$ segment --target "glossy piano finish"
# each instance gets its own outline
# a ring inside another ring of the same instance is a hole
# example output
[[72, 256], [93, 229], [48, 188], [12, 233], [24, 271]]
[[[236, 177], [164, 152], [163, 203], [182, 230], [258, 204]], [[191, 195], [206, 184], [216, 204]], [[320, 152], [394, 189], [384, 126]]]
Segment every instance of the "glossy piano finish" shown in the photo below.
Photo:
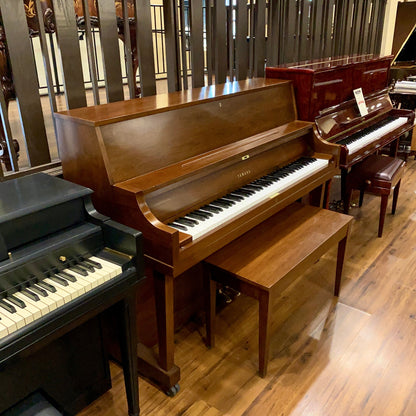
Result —
[[[252, 79], [182, 92], [83, 109], [73, 110], [56, 114], [59, 148], [65, 177], [94, 189], [94, 202], [98, 209], [117, 220], [142, 231], [145, 239], [144, 247], [147, 265], [153, 269], [158, 317], [159, 355], [160, 368], [154, 368], [153, 379], [168, 390], [179, 380], [179, 369], [174, 365], [173, 340], [174, 322], [173, 293], [174, 279], [198, 264], [203, 259], [297, 199], [328, 183], [338, 170], [339, 148], [314, 136], [312, 123], [297, 120], [292, 85], [289, 81]], [[172, 221], [299, 158], [315, 156], [328, 161], [322, 169], [283, 192], [271, 196], [200, 237], [195, 238], [168, 225]], [[148, 357], [139, 357], [139, 361], [149, 369]]]
[[392, 56], [381, 57], [367, 54], [363, 55], [328, 58], [322, 60], [308, 61], [274, 67], [266, 67], [266, 77], [293, 80], [299, 119], [313, 121], [320, 111], [353, 98], [353, 90], [362, 87], [364, 95], [383, 89], [387, 86], [389, 78], [389, 70]]
[[[397, 109], [393, 108], [392, 104], [388, 95], [388, 90], [387, 89], [371, 94], [365, 97], [368, 114], [362, 117], [359, 112], [355, 100], [350, 100], [336, 106], [327, 109], [319, 116], [315, 119], [315, 132], [317, 136], [332, 143], [339, 145], [340, 149], [341, 187], [341, 197], [344, 203], [344, 212], [348, 210], [346, 192], [348, 177], [348, 173], [351, 167], [363, 160], [383, 147], [390, 145], [390, 155], [395, 156], [397, 152], [399, 138], [413, 127], [415, 115], [413, 110]], [[354, 135], [361, 135], [370, 129], [378, 128], [378, 126], [390, 118], [394, 120], [401, 119], [402, 121], [400, 125], [384, 133], [381, 131], [368, 143], [354, 152], [350, 152], [348, 146], [340, 142]]]
[[[51, 397], [69, 414], [74, 414], [111, 386], [110, 377], [103, 387], [94, 374], [97, 369], [96, 359], [87, 360], [95, 350], [105, 370], [108, 351], [104, 350], [100, 320], [104, 320], [102, 313], [106, 313], [118, 322], [129, 411], [131, 415], [139, 415], [137, 384], [135, 302], [135, 289], [143, 274], [143, 266], [140, 233], [97, 213], [91, 203], [91, 190], [45, 174], [38, 174], [0, 183], [0, 299], [3, 304], [11, 304], [13, 296], [25, 300], [24, 314], [25, 322], [16, 328], [6, 324], [5, 318], [16, 319], [16, 315], [23, 313], [19, 307], [10, 315], [0, 306], [0, 380], [8, 400], [0, 404], [0, 411], [34, 391], [48, 386]], [[68, 281], [63, 288], [56, 283], [54, 292], [48, 290], [47, 295], [39, 295], [37, 300], [24, 298], [23, 291], [38, 288], [63, 271], [68, 270], [96, 256], [100, 257], [101, 267], [90, 268], [87, 274], [78, 275], [76, 283]], [[91, 337], [91, 350], [84, 359], [75, 360], [80, 348], [74, 348], [57, 363], [58, 370], [78, 365], [73, 371], [74, 377], [53, 371], [53, 367], [46, 367], [41, 374], [42, 366], [33, 363], [36, 357], [57, 354], [62, 343], [88, 342], [88, 334], [99, 333], [101, 338]], [[70, 335], [85, 325], [90, 328], [81, 333], [86, 335]], [[7, 380], [18, 381], [7, 388]], [[111, 276], [103, 271], [111, 269]], [[78, 382], [82, 388], [73, 388]], [[81, 286], [84, 277], [85, 286]]]
[[345, 145], [341, 145], [340, 167], [346, 169], [357, 163], [377, 150], [395, 141], [402, 135], [413, 127], [414, 117], [414, 112], [410, 110], [398, 109], [393, 108], [387, 90], [383, 90], [365, 97], [368, 113], [366, 116], [361, 117], [354, 99], [325, 110], [321, 115], [317, 117], [315, 122], [317, 135], [323, 139], [331, 142], [336, 143], [352, 135], [376, 124], [388, 117], [398, 118], [403, 116], [407, 119], [406, 123], [389, 133], [379, 137], [357, 152], [350, 153]]

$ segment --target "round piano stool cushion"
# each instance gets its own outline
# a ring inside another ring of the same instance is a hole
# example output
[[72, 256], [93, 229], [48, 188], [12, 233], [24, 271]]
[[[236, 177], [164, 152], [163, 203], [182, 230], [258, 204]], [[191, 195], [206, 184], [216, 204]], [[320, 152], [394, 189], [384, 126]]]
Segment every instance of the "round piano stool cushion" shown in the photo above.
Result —
[[382, 236], [387, 205], [388, 197], [393, 189], [392, 215], [396, 210], [397, 202], [401, 181], [404, 171], [405, 161], [399, 158], [395, 158], [381, 155], [371, 155], [359, 164], [354, 167], [348, 176], [346, 189], [348, 205], [350, 201], [353, 189], [360, 189], [360, 195], [359, 206], [362, 207], [364, 193], [366, 192], [374, 195], [381, 196], [381, 202], [380, 209], [378, 237]]

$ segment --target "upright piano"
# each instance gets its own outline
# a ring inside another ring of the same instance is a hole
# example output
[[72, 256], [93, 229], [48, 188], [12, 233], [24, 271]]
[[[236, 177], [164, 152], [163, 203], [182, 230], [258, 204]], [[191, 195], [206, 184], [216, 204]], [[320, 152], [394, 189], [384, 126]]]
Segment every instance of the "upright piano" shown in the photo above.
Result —
[[153, 274], [158, 325], [159, 361], [139, 351], [139, 367], [171, 395], [176, 393], [180, 370], [174, 363], [174, 313], [173, 290], [175, 279], [211, 254], [291, 203], [314, 190], [324, 188], [338, 171], [339, 147], [315, 137], [312, 122], [298, 120], [291, 81], [253, 79], [61, 112], [55, 115], [64, 177], [94, 189], [93, 201], [99, 210], [118, 221], [143, 231], [145, 259]]
[[315, 119], [315, 131], [318, 137], [340, 146], [341, 150], [340, 158], [341, 178], [341, 194], [344, 205], [344, 212], [348, 213], [348, 206], [345, 192], [348, 172], [353, 165], [386, 146], [390, 144], [390, 155], [394, 156], [397, 152], [398, 138], [413, 128], [415, 113], [411, 110], [393, 108], [387, 89], [369, 95], [365, 97], [368, 114], [361, 117], [355, 100], [350, 100], [325, 110]]
[[298, 108], [299, 119], [313, 121], [320, 111], [353, 98], [353, 90], [361, 87], [365, 95], [385, 89], [389, 81], [389, 72], [392, 56], [381, 57], [376, 55], [368, 54], [352, 56], [332, 57], [319, 60], [306, 61], [274, 67], [266, 67], [266, 77], [292, 80], [294, 84], [295, 95]]
[[136, 344], [135, 291], [139, 281], [143, 279], [142, 240], [139, 232], [97, 213], [91, 202], [91, 190], [45, 174], [41, 173], [0, 183], [0, 381], [1, 387], [0, 413], [40, 389], [64, 414], [75, 414], [111, 386], [106, 348], [102, 336], [102, 313], [115, 320], [119, 330], [129, 414], [139, 416]]

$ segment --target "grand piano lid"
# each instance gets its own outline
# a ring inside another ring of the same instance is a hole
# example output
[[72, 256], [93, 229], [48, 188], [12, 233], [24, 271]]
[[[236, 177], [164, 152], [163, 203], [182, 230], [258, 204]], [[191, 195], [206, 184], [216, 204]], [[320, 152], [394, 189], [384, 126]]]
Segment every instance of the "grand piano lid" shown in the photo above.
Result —
[[0, 183], [0, 224], [16, 219], [65, 202], [92, 194], [93, 191], [88, 188], [42, 173], [38, 173]]
[[391, 65], [406, 64], [404, 63], [410, 64], [414, 64], [416, 60], [416, 24], [415, 24], [405, 41], [401, 46], [394, 59]]

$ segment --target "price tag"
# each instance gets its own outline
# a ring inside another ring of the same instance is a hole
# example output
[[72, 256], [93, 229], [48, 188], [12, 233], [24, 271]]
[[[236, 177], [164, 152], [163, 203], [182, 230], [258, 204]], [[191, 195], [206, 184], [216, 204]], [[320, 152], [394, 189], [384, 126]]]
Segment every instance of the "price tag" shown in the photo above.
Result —
[[364, 116], [368, 114], [367, 106], [366, 105], [362, 90], [362, 88], [358, 88], [358, 89], [353, 90], [354, 95], [356, 100], [359, 111], [361, 116]]

